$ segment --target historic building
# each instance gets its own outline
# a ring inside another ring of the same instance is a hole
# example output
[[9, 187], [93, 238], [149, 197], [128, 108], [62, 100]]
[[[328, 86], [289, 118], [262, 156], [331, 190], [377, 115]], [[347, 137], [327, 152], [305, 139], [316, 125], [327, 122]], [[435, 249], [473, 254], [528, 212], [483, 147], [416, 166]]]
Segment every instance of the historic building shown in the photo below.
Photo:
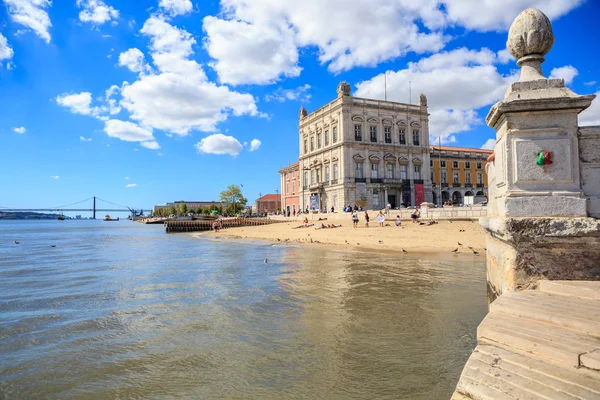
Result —
[[300, 180], [299, 167], [299, 161], [287, 167], [283, 168], [279, 171], [281, 180], [281, 208], [291, 215], [295, 215], [301, 208], [299, 205]]
[[388, 203], [394, 208], [402, 205], [419, 205], [425, 201], [431, 202], [433, 198], [430, 169], [430, 157], [427, 98], [421, 93], [418, 105], [351, 97], [351, 87], [345, 82], [341, 82], [337, 89], [338, 98], [309, 114], [303, 106], [299, 112], [299, 143], [300, 147], [299, 170], [302, 180], [302, 189], [299, 202], [302, 209], [341, 209], [344, 205], [361, 206], [371, 209], [384, 209]]
[[170, 207], [174, 207], [177, 211], [182, 204], [185, 204], [186, 208], [190, 210], [202, 209], [206, 207], [212, 208], [213, 207], [218, 207], [227, 206], [227, 203], [212, 201], [186, 201], [180, 200], [182, 201], [168, 202], [163, 205], [155, 205], [153, 208], [153, 212], [156, 212], [160, 209], [168, 210]]
[[475, 203], [486, 201], [488, 181], [486, 169], [487, 158], [493, 152], [489, 150], [443, 146], [431, 146], [431, 156], [430, 160], [431, 172], [430, 178], [433, 183], [433, 203], [440, 205], [440, 197], [442, 204], [450, 201], [454, 204], [463, 204], [465, 196], [473, 196]]
[[266, 194], [256, 200], [256, 212], [261, 213], [275, 213], [281, 210], [281, 194]]

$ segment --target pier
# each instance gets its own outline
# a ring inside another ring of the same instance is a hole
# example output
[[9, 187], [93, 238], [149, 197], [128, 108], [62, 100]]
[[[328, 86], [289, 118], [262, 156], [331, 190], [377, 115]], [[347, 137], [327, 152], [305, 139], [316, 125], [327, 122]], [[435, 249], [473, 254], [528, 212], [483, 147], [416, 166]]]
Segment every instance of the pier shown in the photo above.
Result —
[[[211, 231], [214, 220], [194, 220], [190, 221], [166, 221], [164, 224], [166, 233], [181, 233], [205, 231]], [[258, 218], [229, 218], [221, 220], [221, 229], [236, 227], [266, 225], [280, 223], [289, 221]]]

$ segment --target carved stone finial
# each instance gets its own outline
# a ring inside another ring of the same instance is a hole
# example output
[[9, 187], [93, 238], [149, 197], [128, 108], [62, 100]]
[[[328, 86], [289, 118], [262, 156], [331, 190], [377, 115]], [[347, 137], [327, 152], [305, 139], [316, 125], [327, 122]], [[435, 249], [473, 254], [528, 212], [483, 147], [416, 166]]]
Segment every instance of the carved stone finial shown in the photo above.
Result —
[[351, 92], [351, 88], [349, 84], [345, 81], [341, 81], [343, 82], [340, 82], [337, 88], [337, 91], [338, 97], [346, 96], [350, 96]]
[[545, 79], [541, 67], [541, 63], [546, 60], [542, 57], [549, 52], [554, 42], [554, 37], [551, 23], [547, 16], [538, 9], [528, 8], [519, 14], [515, 19], [510, 27], [507, 44], [507, 48], [512, 56], [518, 59], [517, 65], [521, 66], [521, 70], [520, 81], [529, 81], [539, 79]]
[[307, 111], [304, 106], [301, 106], [301, 108], [299, 114], [299, 118], [302, 119], [308, 115]]
[[419, 99], [419, 105], [422, 106], [427, 106], [427, 97], [422, 93], [421, 92]]

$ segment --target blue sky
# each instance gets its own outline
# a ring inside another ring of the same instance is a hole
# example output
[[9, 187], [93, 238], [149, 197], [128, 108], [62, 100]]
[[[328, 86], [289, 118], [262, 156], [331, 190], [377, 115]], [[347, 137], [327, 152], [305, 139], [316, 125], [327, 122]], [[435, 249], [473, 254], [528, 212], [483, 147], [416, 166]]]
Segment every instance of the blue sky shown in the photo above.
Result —
[[[413, 103], [422, 91], [429, 97], [431, 140], [441, 136], [444, 143], [480, 148], [494, 135], [483, 121], [490, 106], [500, 98], [518, 71], [515, 62], [504, 49], [509, 25], [522, 8], [538, 7], [552, 19], [556, 41], [543, 66], [545, 74], [563, 78], [579, 94], [600, 93], [600, 78], [597, 67], [599, 2], [591, 0], [540, 0], [482, 1], [474, 8], [472, 0], [432, 0], [419, 2], [394, 0], [307, 0], [300, 2], [285, 0], [0, 0], [0, 181], [0, 206], [17, 207], [59, 206], [94, 196], [136, 207], [146, 207], [174, 200], [213, 200], [229, 184], [243, 184], [245, 196], [252, 201], [261, 193], [272, 193], [279, 188], [279, 169], [298, 158], [297, 117], [301, 104], [311, 111], [335, 98], [337, 84], [344, 79], [352, 85], [354, 96], [383, 98], [383, 74], [387, 72], [388, 99], [408, 102], [408, 81], [411, 81]], [[581, 116], [581, 124], [600, 124], [598, 101]]]

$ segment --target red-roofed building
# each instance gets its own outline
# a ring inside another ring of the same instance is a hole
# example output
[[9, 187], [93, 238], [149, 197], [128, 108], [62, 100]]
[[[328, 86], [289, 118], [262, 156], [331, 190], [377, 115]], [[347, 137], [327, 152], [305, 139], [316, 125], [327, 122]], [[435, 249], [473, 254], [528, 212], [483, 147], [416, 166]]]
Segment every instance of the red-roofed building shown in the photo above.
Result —
[[281, 210], [281, 195], [277, 194], [266, 194], [256, 200], [256, 209], [258, 213], [275, 213]]

